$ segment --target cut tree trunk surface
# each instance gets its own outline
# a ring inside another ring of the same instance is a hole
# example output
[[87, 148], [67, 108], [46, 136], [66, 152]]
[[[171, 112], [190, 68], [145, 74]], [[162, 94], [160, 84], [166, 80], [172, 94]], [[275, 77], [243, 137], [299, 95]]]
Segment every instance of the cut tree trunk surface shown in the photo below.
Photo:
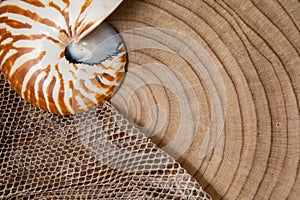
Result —
[[[202, 0], [126, 0], [107, 21], [121, 32], [140, 29], [154, 33], [140, 34], [151, 39], [154, 48], [148, 48], [149, 44], [141, 43], [136, 51], [129, 50], [129, 58], [128, 73], [123, 85], [113, 98], [112, 103], [126, 114], [150, 136], [153, 142], [175, 157], [199, 182], [214, 199], [298, 199], [300, 195], [300, 169], [299, 165], [300, 143], [300, 33], [300, 3], [296, 0], [276, 0], [252, 1], [228, 0], [222, 1]], [[172, 46], [173, 53], [158, 46], [162, 43], [166, 46]], [[194, 45], [188, 47], [180, 42], [194, 41]], [[184, 39], [174, 38], [174, 31], [182, 35]], [[163, 31], [158, 36], [154, 34], [155, 30]], [[199, 59], [193, 64], [193, 56]], [[124, 102], [129, 104], [128, 108], [124, 108]], [[201, 51], [196, 50], [200, 46]]]

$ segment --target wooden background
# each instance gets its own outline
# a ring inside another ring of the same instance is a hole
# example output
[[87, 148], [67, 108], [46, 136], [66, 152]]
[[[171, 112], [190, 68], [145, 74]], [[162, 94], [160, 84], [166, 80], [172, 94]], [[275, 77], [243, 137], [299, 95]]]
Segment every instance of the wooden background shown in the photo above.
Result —
[[[207, 192], [215, 199], [300, 199], [300, 169], [299, 165], [300, 145], [300, 61], [299, 57], [300, 49], [300, 3], [296, 0], [222, 0], [126, 0], [107, 21], [112, 24], [121, 32], [135, 28], [148, 27], [159, 27], [173, 30], [181, 33], [194, 40], [204, 48], [215, 64], [221, 76], [226, 94], [225, 101], [226, 116], [223, 131], [212, 151], [204, 158], [200, 158], [198, 150], [206, 130], [209, 126], [212, 113], [210, 112], [211, 100], [201, 74], [197, 74], [190, 63], [179, 56], [153, 49], [146, 49], [130, 52], [129, 57], [128, 73], [143, 81], [145, 74], [139, 73], [139, 65], [153, 63], [161, 63], [182, 74], [196, 93], [196, 101], [190, 103], [200, 105], [199, 119], [202, 125], [196, 132], [193, 142], [188, 149], [178, 160], [200, 183]], [[182, 114], [176, 94], [168, 88], [158, 84], [146, 84], [134, 92], [129, 102], [130, 115], [136, 124], [144, 126], [151, 122], [148, 112], [152, 105], [159, 104], [166, 109], [167, 119], [162, 128], [153, 135], [152, 139], [159, 147], [163, 148], [171, 142], [181, 123], [180, 118]], [[112, 101], [118, 106], [118, 98], [114, 97]], [[130, 83], [125, 79], [124, 84], [130, 87]], [[164, 70], [155, 77], [161, 78]], [[153, 119], [158, 123], [160, 119]]]

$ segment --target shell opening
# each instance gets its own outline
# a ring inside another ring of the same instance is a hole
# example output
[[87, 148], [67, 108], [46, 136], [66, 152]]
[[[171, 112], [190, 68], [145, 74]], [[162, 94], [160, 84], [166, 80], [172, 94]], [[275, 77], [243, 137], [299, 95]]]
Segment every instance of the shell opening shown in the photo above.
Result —
[[80, 42], [73, 41], [66, 47], [65, 52], [65, 56], [68, 61], [72, 63], [82, 63], [92, 65], [101, 63], [110, 57], [120, 54], [119, 48], [123, 41], [120, 35], [116, 31], [115, 29], [106, 23], [103, 23], [88, 35], [79, 41]]

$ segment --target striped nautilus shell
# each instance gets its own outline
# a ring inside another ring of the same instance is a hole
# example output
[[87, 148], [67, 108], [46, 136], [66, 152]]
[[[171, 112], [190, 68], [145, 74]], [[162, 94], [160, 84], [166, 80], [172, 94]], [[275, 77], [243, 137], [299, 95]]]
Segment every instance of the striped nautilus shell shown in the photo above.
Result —
[[2, 0], [0, 6], [0, 60], [2, 73], [15, 91], [28, 102], [37, 107], [56, 114], [72, 114], [85, 111], [100, 105], [110, 98], [119, 85], [125, 72], [126, 57], [124, 44], [121, 38], [114, 29], [103, 21], [123, 0], [6, 0]]

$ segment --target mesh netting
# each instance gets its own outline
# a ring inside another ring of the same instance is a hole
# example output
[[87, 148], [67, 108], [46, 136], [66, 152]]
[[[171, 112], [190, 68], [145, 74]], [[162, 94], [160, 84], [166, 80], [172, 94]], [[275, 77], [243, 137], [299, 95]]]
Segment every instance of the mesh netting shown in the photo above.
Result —
[[164, 152], [156, 147], [153, 143], [125, 119], [108, 103], [98, 108], [85, 113], [69, 116], [56, 115], [37, 109], [24, 101], [13, 91], [0, 73], [0, 104], [1, 108], [0, 125], [0, 143], [1, 147], [0, 168], [0, 199], [138, 199], [211, 199], [182, 167]]

